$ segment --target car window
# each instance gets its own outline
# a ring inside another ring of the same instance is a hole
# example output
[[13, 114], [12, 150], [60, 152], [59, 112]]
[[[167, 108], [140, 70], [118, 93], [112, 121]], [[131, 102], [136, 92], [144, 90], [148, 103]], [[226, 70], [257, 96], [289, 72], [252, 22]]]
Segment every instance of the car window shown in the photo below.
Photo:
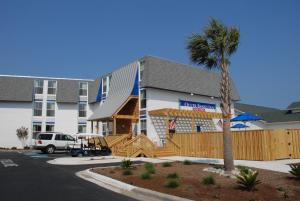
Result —
[[56, 140], [63, 140], [63, 135], [59, 134], [56, 134], [55, 139]]
[[52, 134], [40, 134], [38, 137], [38, 139], [43, 140], [51, 140], [52, 138]]
[[70, 141], [75, 141], [75, 140], [72, 136], [68, 135], [65, 135], [65, 140]]

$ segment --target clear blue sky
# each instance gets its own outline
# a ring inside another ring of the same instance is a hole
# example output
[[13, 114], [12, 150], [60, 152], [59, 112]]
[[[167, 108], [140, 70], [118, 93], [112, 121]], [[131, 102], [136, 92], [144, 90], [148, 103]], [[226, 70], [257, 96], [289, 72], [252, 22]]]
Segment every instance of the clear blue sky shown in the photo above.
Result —
[[50, 76], [82, 78], [93, 78], [104, 73], [109, 72], [118, 67], [144, 55], [154, 55], [184, 63], [191, 64], [186, 50], [186, 39], [193, 32], [199, 32], [207, 23], [210, 16], [218, 18], [228, 25], [235, 25], [239, 27], [241, 32], [241, 40], [238, 52], [232, 57], [231, 72], [243, 102], [248, 103], [284, 108], [291, 102], [296, 100], [300, 101], [300, 1], [295, 0], [277, 1], [234, 1], [164, 0], [91, 1], [73, 0], [68, 1], [56, 0], [17, 1], [11, 0], [0, 0], [0, 74]]

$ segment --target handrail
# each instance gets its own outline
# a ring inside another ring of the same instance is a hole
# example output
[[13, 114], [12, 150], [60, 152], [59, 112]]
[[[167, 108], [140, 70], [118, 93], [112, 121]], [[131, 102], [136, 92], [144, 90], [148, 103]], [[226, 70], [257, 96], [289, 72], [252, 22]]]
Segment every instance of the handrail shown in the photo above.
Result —
[[179, 149], [181, 148], [180, 145], [179, 145], [168, 136], [165, 138], [172, 143]]
[[111, 147], [118, 143], [124, 139], [128, 137], [128, 135], [123, 135], [118, 138], [113, 140], [112, 142], [108, 143], [108, 146]]

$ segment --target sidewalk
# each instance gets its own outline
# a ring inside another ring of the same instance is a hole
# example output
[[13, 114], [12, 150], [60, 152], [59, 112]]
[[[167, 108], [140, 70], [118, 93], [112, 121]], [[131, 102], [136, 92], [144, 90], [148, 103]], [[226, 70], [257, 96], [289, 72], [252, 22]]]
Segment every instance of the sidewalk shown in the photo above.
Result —
[[[240, 160], [234, 160], [234, 164], [237, 166], [237, 165], [250, 167], [275, 171], [279, 172], [288, 173], [289, 173], [290, 167], [286, 164], [296, 163], [300, 163], [300, 159], [285, 159], [285, 160], [265, 161], [260, 161]], [[209, 158], [186, 157], [179, 156], [173, 156], [169, 157], [163, 157], [159, 159], [176, 161], [180, 161], [189, 160], [196, 163], [218, 164], [224, 164], [223, 159]]]
[[[98, 156], [96, 157], [63, 157], [52, 160], [47, 161], [48, 163], [56, 165], [87, 165], [96, 164], [115, 163], [119, 163], [127, 157], [111, 156]], [[269, 170], [281, 172], [285, 173], [289, 173], [290, 167], [286, 164], [296, 163], [300, 163], [300, 159], [284, 159], [286, 160], [266, 161], [259, 161], [239, 160], [235, 160], [234, 163], [237, 167], [237, 165], [250, 167]], [[167, 161], [180, 161], [189, 160], [196, 163], [217, 164], [223, 164], [223, 159], [211, 158], [183, 157], [185, 156], [169, 156], [171, 157], [148, 158], [143, 157], [133, 158], [127, 158], [133, 161], [139, 161], [155, 163], [161, 163]]]
[[95, 157], [62, 157], [47, 161], [48, 163], [56, 165], [84, 165], [99, 164], [114, 163], [118, 163], [125, 159], [129, 159], [132, 161], [139, 161], [155, 163], [161, 163], [165, 161], [172, 161], [170, 160], [161, 158], [148, 158], [142, 157], [134, 158], [130, 158], [115, 156], [99, 156]]

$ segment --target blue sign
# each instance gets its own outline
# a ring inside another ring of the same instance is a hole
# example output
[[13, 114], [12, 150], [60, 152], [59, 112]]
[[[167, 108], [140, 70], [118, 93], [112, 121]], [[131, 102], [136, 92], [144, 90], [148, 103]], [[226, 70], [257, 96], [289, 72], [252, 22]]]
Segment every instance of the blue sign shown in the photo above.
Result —
[[191, 101], [179, 100], [179, 105], [182, 107], [190, 107], [194, 109], [216, 109], [216, 104], [214, 104], [204, 103]]

